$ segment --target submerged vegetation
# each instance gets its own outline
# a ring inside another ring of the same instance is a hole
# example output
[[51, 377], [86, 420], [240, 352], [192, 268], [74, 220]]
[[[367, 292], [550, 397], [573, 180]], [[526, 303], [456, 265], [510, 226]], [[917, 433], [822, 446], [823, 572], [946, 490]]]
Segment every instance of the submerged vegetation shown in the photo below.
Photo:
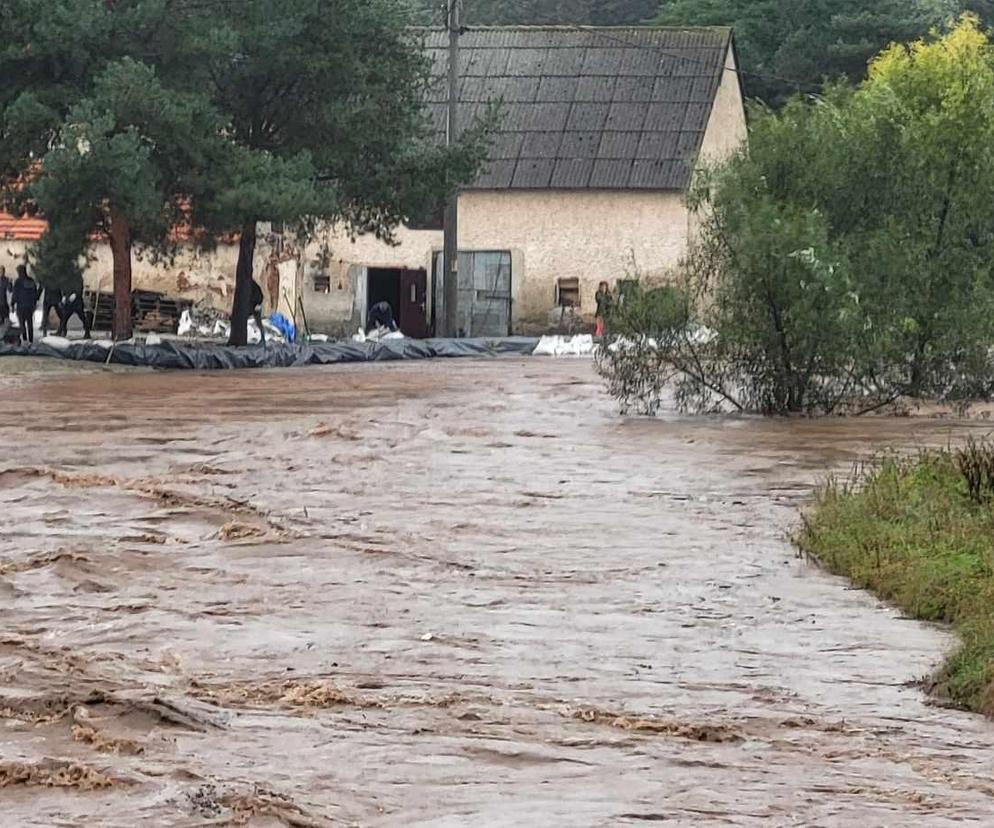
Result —
[[886, 457], [880, 464], [846, 482], [834, 481], [821, 490], [796, 539], [800, 550], [837, 575], [843, 575], [918, 619], [951, 624], [963, 643], [930, 680], [930, 689], [940, 698], [956, 706], [994, 716], [994, 475], [994, 443], [970, 441], [962, 450], [926, 451], [912, 458]]
[[965, 16], [952, 30], [919, 43], [888, 48], [870, 66], [868, 78], [856, 88], [832, 83], [818, 98], [795, 98], [780, 111], [756, 110], [751, 121], [749, 146], [720, 167], [701, 173], [690, 199], [701, 220], [695, 243], [675, 279], [693, 308], [692, 324], [659, 338], [651, 325], [607, 332], [626, 342], [601, 361], [601, 369], [621, 404], [652, 412], [662, 389], [672, 390], [680, 407], [694, 412], [735, 409], [768, 414], [825, 414], [874, 410], [905, 398], [956, 401], [989, 397], [994, 391], [994, 232], [994, 48], [975, 17]]

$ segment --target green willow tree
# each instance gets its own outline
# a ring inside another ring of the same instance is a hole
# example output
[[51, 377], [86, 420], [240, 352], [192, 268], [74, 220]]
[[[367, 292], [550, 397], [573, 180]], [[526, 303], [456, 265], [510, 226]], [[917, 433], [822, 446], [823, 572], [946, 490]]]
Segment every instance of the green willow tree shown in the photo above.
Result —
[[701, 216], [700, 238], [679, 277], [694, 310], [694, 322], [664, 337], [652, 328], [622, 330], [627, 341], [602, 355], [601, 366], [620, 400], [651, 411], [664, 387], [674, 387], [679, 404], [692, 411], [726, 407], [766, 413], [823, 413], [874, 408], [905, 396], [959, 400], [992, 395], [994, 372], [990, 350], [994, 329], [994, 50], [976, 18], [966, 17], [943, 37], [890, 48], [872, 62], [868, 77], [856, 90], [835, 84], [819, 100], [794, 99], [779, 112], [756, 112], [748, 150], [701, 177], [692, 194]]

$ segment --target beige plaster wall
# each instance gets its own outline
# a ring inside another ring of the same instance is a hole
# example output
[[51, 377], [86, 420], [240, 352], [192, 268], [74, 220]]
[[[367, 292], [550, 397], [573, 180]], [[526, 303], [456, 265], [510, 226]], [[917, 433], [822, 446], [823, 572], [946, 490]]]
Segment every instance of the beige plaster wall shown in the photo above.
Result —
[[[205, 254], [190, 248], [182, 248], [173, 259], [157, 261], [137, 250], [133, 256], [133, 285], [135, 289], [159, 291], [171, 296], [195, 301], [208, 300], [221, 309], [229, 309], [238, 251], [237, 245], [220, 245], [214, 252]], [[112, 292], [112, 258], [109, 245], [102, 243], [91, 248], [92, 260], [84, 272], [86, 287]], [[0, 265], [5, 266], [9, 277], [14, 278], [16, 265], [25, 261], [30, 243], [17, 241], [0, 241]]]
[[703, 141], [700, 156], [700, 163], [713, 163], [727, 158], [747, 142], [747, 127], [742, 89], [738, 78], [734, 51], [730, 48], [726, 60], [726, 69], [717, 93]]
[[[512, 252], [512, 298], [515, 330], [544, 327], [555, 304], [558, 278], [578, 278], [581, 286], [581, 313], [593, 314], [595, 291], [600, 280], [615, 281], [636, 270], [647, 275], [659, 275], [676, 265], [686, 248], [689, 218], [680, 193], [613, 191], [481, 191], [460, 195], [459, 249], [463, 251], [508, 250]], [[357, 325], [365, 302], [365, 267], [400, 267], [425, 270], [430, 276], [432, 253], [442, 248], [442, 232], [401, 229], [397, 235], [398, 246], [391, 246], [366, 236], [353, 241], [338, 231], [329, 231], [305, 249], [301, 271], [301, 294], [311, 328], [338, 334]], [[314, 275], [323, 271], [330, 275], [330, 291], [314, 291]], [[322, 245], [328, 249], [324, 263], [321, 259]]]

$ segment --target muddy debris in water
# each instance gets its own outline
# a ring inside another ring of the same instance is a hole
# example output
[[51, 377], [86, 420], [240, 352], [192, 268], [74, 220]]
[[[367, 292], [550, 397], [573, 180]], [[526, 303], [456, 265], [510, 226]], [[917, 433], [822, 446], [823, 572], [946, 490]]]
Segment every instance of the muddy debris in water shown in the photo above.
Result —
[[18, 762], [14, 761], [0, 762], [0, 788], [16, 785], [74, 788], [85, 791], [107, 788], [122, 782], [89, 765], [75, 761], [52, 759], [47, 759], [39, 762]]
[[222, 541], [227, 542], [239, 540], [254, 539], [265, 538], [270, 532], [265, 528], [253, 525], [231, 521], [224, 524], [217, 533], [217, 538]]
[[76, 706], [102, 703], [107, 700], [103, 693], [95, 691], [88, 693], [68, 693], [52, 695], [31, 694], [30, 696], [0, 696], [0, 718], [24, 722], [35, 725], [54, 723], [66, 717]]
[[637, 733], [674, 737], [700, 742], [724, 743], [744, 742], [745, 736], [738, 728], [724, 724], [694, 724], [590, 708], [572, 711], [571, 717], [587, 723], [604, 725]]
[[367, 709], [386, 706], [380, 699], [366, 696], [358, 692], [341, 688], [327, 682], [299, 682], [295, 681], [218, 685], [210, 685], [195, 681], [191, 683], [195, 697], [220, 704], [237, 706], [276, 705], [295, 708], [309, 708], [347, 706]]
[[347, 707], [359, 709], [387, 709], [405, 707], [447, 708], [470, 702], [480, 702], [481, 698], [453, 693], [414, 695], [364, 692], [364, 689], [381, 690], [383, 685], [376, 681], [366, 688], [360, 687], [345, 688], [326, 681], [294, 681], [213, 685], [194, 680], [191, 684], [191, 693], [201, 700], [229, 706], [246, 706], [273, 705], [302, 712], [324, 708]]
[[115, 737], [100, 729], [88, 709], [82, 705], [76, 705], [71, 712], [73, 723], [70, 730], [71, 736], [75, 741], [89, 745], [99, 752], [132, 755], [141, 755], [146, 748], [134, 740], [123, 737]]
[[291, 828], [326, 828], [331, 822], [309, 814], [289, 797], [256, 784], [250, 791], [240, 791], [219, 786], [214, 783], [204, 783], [194, 791], [186, 794], [186, 800], [191, 811], [198, 816], [208, 820], [208, 824], [218, 826], [236, 826], [247, 825], [259, 818], [268, 818]]
[[360, 435], [356, 432], [346, 428], [341, 425], [337, 425], [321, 422], [309, 432], [309, 436], [314, 437], [336, 437], [340, 439], [351, 441], [357, 441], [361, 439]]
[[185, 472], [190, 475], [211, 476], [225, 476], [235, 474], [233, 470], [223, 468], [206, 463], [196, 463], [186, 468]]
[[41, 569], [65, 561], [72, 563], [84, 563], [89, 562], [90, 558], [83, 554], [64, 550], [59, 550], [54, 552], [35, 554], [21, 560], [8, 559], [0, 560], [0, 575], [19, 573]]
[[87, 473], [70, 473], [51, 469], [32, 467], [21, 467], [0, 473], [33, 477], [46, 477], [67, 488], [84, 488], [99, 487], [118, 488], [156, 500], [165, 506], [180, 508], [201, 508], [230, 513], [266, 516], [266, 512], [254, 506], [248, 501], [225, 496], [212, 496], [183, 492], [166, 487], [161, 481], [146, 478], [128, 479], [116, 476]]

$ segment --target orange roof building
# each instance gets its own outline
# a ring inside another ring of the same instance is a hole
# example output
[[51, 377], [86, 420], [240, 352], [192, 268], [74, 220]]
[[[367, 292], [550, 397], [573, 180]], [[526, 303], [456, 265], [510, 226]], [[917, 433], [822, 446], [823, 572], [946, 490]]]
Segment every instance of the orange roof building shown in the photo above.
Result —
[[31, 217], [19, 217], [0, 211], [0, 241], [14, 241], [35, 242], [41, 239], [47, 228], [47, 222], [43, 219]]

